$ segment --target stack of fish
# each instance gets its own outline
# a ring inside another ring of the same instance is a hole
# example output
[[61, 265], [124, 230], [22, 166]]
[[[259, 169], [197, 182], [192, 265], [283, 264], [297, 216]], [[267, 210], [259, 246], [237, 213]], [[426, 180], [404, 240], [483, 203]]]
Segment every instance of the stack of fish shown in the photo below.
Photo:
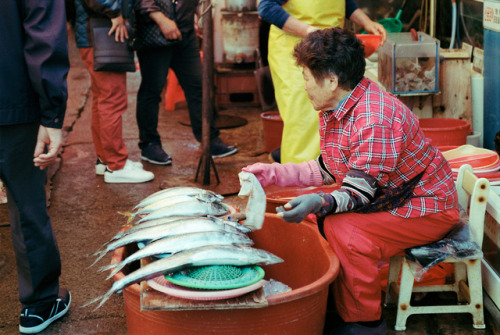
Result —
[[100, 301], [98, 308], [114, 293], [119, 293], [127, 286], [165, 274], [172, 273], [191, 267], [218, 265], [242, 266], [275, 264], [283, 262], [282, 259], [264, 250], [253, 248], [253, 241], [245, 234], [251, 232], [249, 228], [237, 222], [217, 217], [226, 214], [229, 210], [221, 202], [223, 197], [213, 192], [193, 187], [176, 187], [154, 193], [140, 202], [129, 215], [129, 229], [122, 230], [105, 243], [103, 249], [93, 254], [97, 257], [94, 264], [109, 252], [129, 244], [143, 243], [143, 247], [120, 262], [102, 267], [101, 271], [111, 270], [110, 278], [128, 264], [146, 257], [162, 255], [167, 257], [155, 257], [154, 261], [132, 272], [114, 283], [107, 293], [91, 301], [87, 305]]

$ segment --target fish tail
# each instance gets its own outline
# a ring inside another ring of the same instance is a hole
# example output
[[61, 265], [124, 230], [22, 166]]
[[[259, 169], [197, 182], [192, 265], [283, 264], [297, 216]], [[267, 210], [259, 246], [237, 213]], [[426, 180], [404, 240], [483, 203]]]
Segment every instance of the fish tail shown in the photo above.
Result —
[[103, 295], [99, 296], [96, 298], [84, 304], [82, 307], [87, 307], [101, 300], [99, 304], [94, 308], [94, 311], [98, 309], [110, 298], [113, 293], [113, 289], [111, 289]]
[[83, 306], [84, 308], [89, 306], [104, 298], [109, 292], [109, 290], [106, 294], [102, 295], [99, 296], [89, 301], [83, 305], [82, 304], [82, 308]]
[[135, 215], [135, 213], [129, 211], [123, 212], [118, 211], [119, 214], [123, 215], [128, 217], [127, 224], [125, 225], [130, 225], [131, 221], [134, 219]]
[[119, 214], [129, 217], [133, 216], [133, 213], [129, 211], [123, 212], [118, 211], [118, 215]]
[[105, 250], [101, 250], [103, 251], [99, 251], [91, 255], [93, 256], [97, 256], [93, 263], [89, 266], [89, 268], [93, 266], [106, 255], [107, 251]]
[[112, 263], [114, 264], [109, 264], [98, 269], [98, 272], [103, 272], [107, 271], [116, 267], [118, 263]]
[[125, 265], [120, 265], [118, 266], [114, 269], [113, 269], [106, 279], [107, 280], [111, 279], [114, 275], [118, 273], [124, 266]]
[[103, 295], [101, 301], [95, 309], [94, 307], [94, 311], [95, 311], [101, 307], [108, 299], [112, 296], [113, 292], [114, 291], [110, 290], [105, 294]]

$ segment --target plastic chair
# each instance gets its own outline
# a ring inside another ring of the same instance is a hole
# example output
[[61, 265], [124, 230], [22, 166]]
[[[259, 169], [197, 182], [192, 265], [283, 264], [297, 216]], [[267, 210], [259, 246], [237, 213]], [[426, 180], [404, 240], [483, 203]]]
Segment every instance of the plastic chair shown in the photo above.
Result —
[[[484, 319], [481, 268], [482, 252], [477, 258], [457, 259], [449, 257], [442, 262], [454, 264], [454, 270], [455, 283], [444, 285], [414, 286], [414, 277], [410, 268], [410, 264], [404, 255], [391, 256], [385, 304], [389, 305], [394, 304], [397, 296], [397, 313], [395, 330], [400, 331], [405, 330], [407, 318], [413, 314], [458, 313], [471, 313], [473, 318], [473, 327], [479, 329], [485, 329]], [[469, 225], [474, 240], [481, 249], [483, 238], [485, 214], [488, 194], [490, 190], [489, 181], [484, 178], [476, 178], [470, 165], [464, 165], [460, 168], [456, 183], [460, 206], [465, 209], [469, 208]], [[459, 303], [455, 305], [423, 306], [411, 306], [410, 302], [412, 293], [417, 292], [456, 292]], [[401, 274], [400, 285], [398, 281], [400, 270]]]

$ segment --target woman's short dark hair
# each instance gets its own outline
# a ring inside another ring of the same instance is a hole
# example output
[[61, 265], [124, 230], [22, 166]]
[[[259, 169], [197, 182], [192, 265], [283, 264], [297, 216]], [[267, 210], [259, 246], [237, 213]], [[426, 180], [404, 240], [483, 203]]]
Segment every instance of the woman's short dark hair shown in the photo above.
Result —
[[364, 56], [364, 47], [352, 32], [339, 28], [327, 28], [329, 29], [318, 30], [309, 34], [300, 42], [295, 46], [294, 55], [298, 66], [307, 67], [311, 72], [316, 81], [322, 80], [332, 73], [338, 77], [340, 87], [347, 90], [352, 90], [360, 82], [364, 75], [366, 63]]

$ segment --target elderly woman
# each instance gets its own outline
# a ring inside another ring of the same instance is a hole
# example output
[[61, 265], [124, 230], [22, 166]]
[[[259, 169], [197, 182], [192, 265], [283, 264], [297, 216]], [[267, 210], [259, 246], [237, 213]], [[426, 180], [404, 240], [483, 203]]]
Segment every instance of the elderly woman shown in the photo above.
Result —
[[275, 91], [276, 100], [279, 112], [284, 122], [281, 150], [271, 152], [271, 156], [275, 161], [283, 163], [299, 163], [313, 159], [320, 153], [319, 138], [317, 131], [318, 117], [305, 92], [301, 89], [303, 85], [303, 80], [300, 70], [296, 65], [293, 55], [293, 48], [299, 41], [309, 33], [319, 29], [333, 27], [343, 27], [347, 19], [371, 33], [382, 36], [384, 42], [386, 38], [386, 31], [382, 25], [373, 21], [356, 5], [355, 0], [333, 0], [321, 1], [299, 0], [260, 0], [258, 10], [262, 19], [271, 24], [269, 35], [269, 48], [268, 59]]
[[418, 118], [400, 101], [364, 76], [365, 63], [362, 44], [353, 34], [336, 27], [311, 33], [295, 46], [294, 53], [298, 65], [302, 67], [306, 90], [314, 108], [319, 111], [320, 155], [317, 159], [297, 164], [256, 164], [245, 167], [244, 171], [254, 173], [264, 187], [271, 184], [282, 186], [317, 186], [337, 183], [341, 188], [328, 194], [321, 193], [302, 195], [292, 200], [279, 210], [279, 215], [287, 222], [300, 222], [311, 212], [318, 217], [318, 226], [338, 256], [341, 266], [339, 276], [332, 286], [337, 312], [344, 321], [332, 334], [386, 334], [386, 324], [381, 318], [381, 289], [377, 263], [414, 246], [426, 244], [442, 238], [459, 220], [457, 196], [450, 166], [437, 148], [427, 141], [419, 125]]

